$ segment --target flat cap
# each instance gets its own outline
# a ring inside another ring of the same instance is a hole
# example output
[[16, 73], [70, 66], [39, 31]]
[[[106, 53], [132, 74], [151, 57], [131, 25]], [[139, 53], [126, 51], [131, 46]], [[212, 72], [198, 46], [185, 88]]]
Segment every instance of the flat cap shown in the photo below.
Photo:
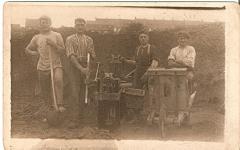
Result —
[[78, 22], [83, 22], [85, 25], [86, 23], [85, 19], [81, 18], [76, 18], [75, 20], [75, 24]]
[[190, 39], [190, 36], [188, 32], [184, 31], [179, 31], [177, 34], [178, 39], [179, 37], [183, 37], [189, 39]]

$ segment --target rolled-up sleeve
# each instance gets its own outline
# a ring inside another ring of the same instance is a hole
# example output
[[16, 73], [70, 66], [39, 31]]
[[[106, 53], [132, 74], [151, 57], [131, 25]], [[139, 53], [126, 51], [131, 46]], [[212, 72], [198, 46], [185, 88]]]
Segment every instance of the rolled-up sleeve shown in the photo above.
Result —
[[36, 51], [37, 49], [37, 36], [35, 35], [27, 46], [26, 49], [31, 49], [29, 50]]
[[66, 54], [69, 59], [72, 55], [76, 56], [76, 53], [75, 53], [72, 40], [69, 38], [66, 39], [66, 45], [65, 43], [66, 47]]
[[176, 49], [174, 47], [173, 49], [171, 49], [169, 57], [168, 55], [168, 60], [173, 59], [171, 60], [176, 60]]
[[196, 54], [195, 49], [192, 47], [190, 47], [188, 51], [188, 55], [187, 53], [186, 57], [184, 57], [184, 61], [183, 59], [184, 64], [190, 67], [193, 67], [194, 68]]
[[59, 33], [57, 36], [57, 44], [63, 48], [65, 48], [64, 42], [61, 34]]

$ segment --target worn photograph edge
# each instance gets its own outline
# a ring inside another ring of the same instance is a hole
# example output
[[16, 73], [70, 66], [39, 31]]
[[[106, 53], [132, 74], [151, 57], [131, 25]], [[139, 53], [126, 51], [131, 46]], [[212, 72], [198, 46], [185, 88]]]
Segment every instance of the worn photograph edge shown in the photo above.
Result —
[[[170, 144], [176, 145], [176, 148], [180, 148], [179, 145], [192, 146], [196, 146], [199, 144], [198, 148], [201, 149], [201, 145], [205, 148], [209, 147], [213, 148], [228, 149], [237, 148], [239, 135], [235, 133], [239, 133], [239, 121], [235, 118], [239, 118], [239, 108], [233, 100], [239, 99], [239, 93], [236, 92], [239, 90], [239, 84], [235, 84], [238, 82], [231, 80], [234, 78], [239, 81], [239, 72], [238, 68], [239, 60], [237, 49], [239, 49], [239, 35], [232, 30], [233, 27], [235, 31], [239, 31], [239, 17], [236, 13], [239, 8], [235, 3], [216, 3], [216, 5], [224, 5], [225, 9], [226, 18], [225, 25], [225, 50], [226, 48], [225, 55], [225, 105], [226, 111], [225, 120], [224, 143], [204, 142], [173, 141], [144, 141], [120, 140], [122, 141], [113, 140], [113, 144], [114, 143], [119, 146], [119, 150], [123, 145], [124, 150], [126, 147], [131, 150], [131, 144], [138, 144], [142, 145], [143, 143], [148, 144], [154, 144], [153, 148], [159, 147], [160, 145], [165, 146], [170, 146]], [[14, 140], [10, 136], [11, 113], [10, 94], [11, 93], [10, 86], [11, 77], [10, 76], [11, 69], [10, 65], [11, 63], [9, 58], [11, 57], [10, 50], [10, 20], [8, 16], [10, 15], [10, 9], [12, 2], [8, 2], [4, 4], [4, 65], [4, 102], [3, 106], [4, 110], [4, 122], [4, 142], [5, 148], [9, 148]], [[100, 140], [76, 140], [72, 139], [77, 143], [82, 144], [91, 142], [93, 144], [101, 144]], [[105, 3], [93, 2], [89, 3], [91, 4], [85, 2], [83, 5], [88, 4], [92, 6], [106, 5], [109, 6], [119, 4], [114, 2], [103, 4]], [[16, 139], [15, 142], [23, 143], [27, 142], [27, 143], [32, 141], [29, 139]], [[208, 2], [205, 2], [199, 7], [215, 7], [211, 4], [208, 6]], [[64, 2], [59, 3], [54, 2], [49, 4], [53, 5], [64, 5]], [[142, 2], [139, 7], [138, 3], [131, 2], [131, 5], [137, 4], [139, 8], [146, 3]], [[182, 3], [173, 4], [175, 2], [171, 2], [170, 7], [177, 6]], [[63, 142], [68, 142], [69, 140], [50, 139]], [[197, 6], [198, 4], [188, 2], [189, 7], [192, 5]], [[148, 5], [154, 5], [158, 3], [148, 3]], [[127, 5], [130, 3], [122, 4], [126, 2], [121, 2], [122, 5]], [[36, 139], [36, 143], [41, 141], [40, 139]], [[48, 4], [46, 1], [43, 5]], [[19, 4], [22, 2], [18, 2], [15, 4]], [[74, 2], [71, 6], [75, 6]], [[80, 2], [77, 6], [81, 6]], [[234, 43], [232, 39], [236, 39]], [[210, 146], [203, 146], [205, 144]], [[160, 2], [159, 5], [163, 5]], [[229, 51], [230, 48], [233, 51]], [[108, 140], [105, 141], [108, 143]]]

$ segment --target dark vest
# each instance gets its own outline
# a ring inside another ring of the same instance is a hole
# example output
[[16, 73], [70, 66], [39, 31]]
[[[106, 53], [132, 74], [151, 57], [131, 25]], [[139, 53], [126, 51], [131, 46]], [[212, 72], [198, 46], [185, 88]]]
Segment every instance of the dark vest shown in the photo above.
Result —
[[151, 45], [149, 44], [145, 47], [139, 46], [137, 50], [136, 57], [136, 65], [139, 66], [146, 66], [146, 67], [151, 65], [151, 60], [152, 62], [150, 55]]

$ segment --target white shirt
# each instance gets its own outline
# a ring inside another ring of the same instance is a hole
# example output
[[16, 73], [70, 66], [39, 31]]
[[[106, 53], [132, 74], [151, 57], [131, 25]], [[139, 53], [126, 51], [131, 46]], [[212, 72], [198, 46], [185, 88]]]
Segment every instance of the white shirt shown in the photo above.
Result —
[[196, 53], [194, 47], [190, 46], [186, 46], [183, 48], [182, 48], [179, 46], [176, 47], [171, 49], [170, 54], [168, 58], [168, 59], [172, 59], [176, 61], [181, 61], [186, 65], [190, 67], [193, 67], [194, 69], [195, 61]]
[[42, 34], [40, 33], [34, 36], [31, 41], [27, 47], [32, 50], [33, 50], [37, 49], [40, 55], [39, 62], [38, 60], [37, 70], [40, 70], [45, 71], [50, 70], [50, 66], [49, 51], [51, 50], [53, 66], [54, 68], [58, 67], [62, 67], [61, 61], [60, 59], [60, 55], [56, 53], [56, 51], [50, 46], [46, 43], [46, 41], [48, 38], [55, 42], [55, 43], [64, 47], [64, 43], [61, 34], [53, 31], [51, 31], [47, 34]]

